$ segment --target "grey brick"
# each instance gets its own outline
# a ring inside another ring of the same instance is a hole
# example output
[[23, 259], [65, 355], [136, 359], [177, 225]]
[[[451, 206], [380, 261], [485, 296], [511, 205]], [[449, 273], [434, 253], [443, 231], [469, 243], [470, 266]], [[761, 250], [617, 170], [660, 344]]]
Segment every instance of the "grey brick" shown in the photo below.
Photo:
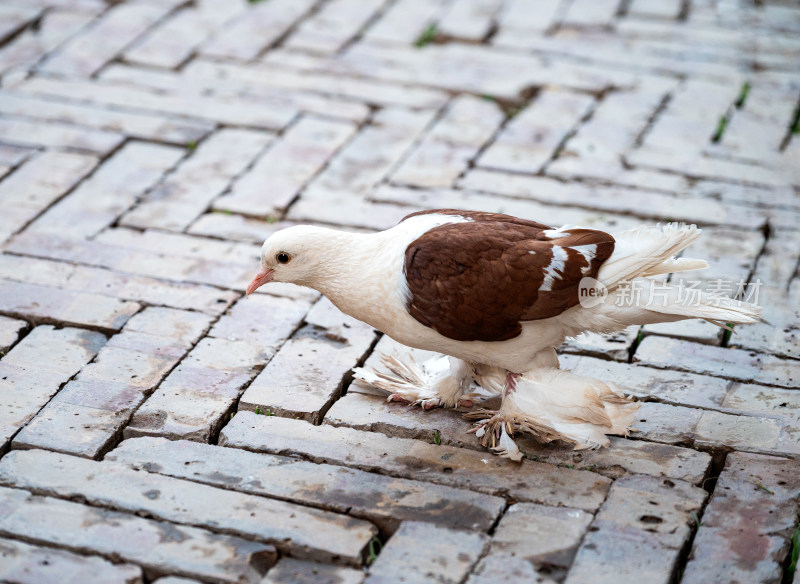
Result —
[[86, 31], [72, 38], [40, 66], [41, 70], [51, 73], [66, 75], [89, 76], [96, 72], [107, 62], [112, 59], [130, 42], [165, 14], [171, 7], [167, 5], [151, 5], [141, 3], [137, 4], [124, 4], [112, 7]]
[[298, 331], [280, 350], [244, 393], [239, 403], [240, 409], [254, 410], [258, 408], [315, 422], [320, 421], [324, 411], [340, 393], [344, 381], [349, 372], [369, 349], [375, 337], [374, 329], [342, 313], [326, 299], [321, 299], [305, 318], [309, 325]]
[[105, 342], [105, 337], [97, 332], [66, 328], [56, 330], [51, 326], [38, 326], [0, 360], [0, 446], [0, 450], [4, 450], [12, 436], [32, 418], [58, 390], [60, 386], [76, 373], [88, 362], [92, 360]]
[[506, 503], [501, 498], [445, 486], [394, 477], [326, 464], [317, 464], [283, 456], [275, 456], [185, 441], [172, 442], [161, 438], [138, 438], [124, 441], [105, 457], [136, 468], [257, 495], [267, 496], [337, 512], [368, 520], [376, 525], [385, 533], [394, 532], [401, 521], [418, 520], [453, 528], [487, 530], [494, 522]]
[[360, 584], [365, 578], [364, 572], [352, 568], [322, 564], [285, 557], [280, 560], [269, 572], [260, 584]]
[[[245, 174], [237, 180], [229, 192], [214, 202], [214, 208], [242, 213], [252, 216], [264, 216], [285, 211], [305, 185], [348, 139], [355, 132], [355, 126], [346, 123], [313, 118], [305, 116], [286, 131], [272, 148]], [[265, 183], [270, 185], [266, 193], [264, 187]]]
[[[31, 117], [48, 123], [61, 122], [68, 124], [77, 124], [74, 131], [78, 134], [81, 126], [140, 139], [169, 142], [183, 146], [188, 142], [197, 141], [214, 129], [211, 123], [199, 121], [191, 121], [167, 115], [160, 115], [140, 112], [120, 111], [95, 107], [84, 104], [60, 102], [29, 95], [23, 97], [9, 93], [5, 93], [0, 96], [0, 112], [12, 115]], [[95, 136], [102, 137], [103, 133], [90, 133], [89, 137]]]
[[181, 231], [205, 211], [211, 201], [225, 191], [236, 176], [243, 172], [272, 139], [272, 135], [262, 131], [232, 129], [222, 129], [209, 137], [184, 161], [155, 188], [149, 192], [142, 202], [122, 217], [120, 224], [145, 228], [157, 228], [176, 231]]
[[212, 487], [170, 477], [127, 469], [115, 464], [91, 461], [46, 451], [17, 451], [5, 456], [0, 466], [0, 482], [40, 493], [65, 498], [84, 497], [98, 504], [133, 513], [146, 513], [159, 519], [219, 530], [273, 544], [285, 553], [310, 559], [334, 560], [357, 566], [361, 564], [361, 551], [377, 530], [367, 522], [324, 511], [309, 509], [289, 503]]
[[26, 146], [74, 149], [103, 155], [112, 151], [121, 144], [124, 138], [121, 134], [55, 122], [32, 121], [23, 118], [5, 117], [0, 120], [0, 132], [9, 143]]
[[221, 290], [207, 286], [164, 281], [154, 278], [117, 273], [109, 270], [34, 258], [0, 254], [0, 277], [32, 284], [48, 286], [56, 286], [77, 292], [81, 291], [128, 300], [138, 300], [148, 304], [166, 306], [174, 308], [197, 310], [212, 314], [218, 314], [224, 311], [239, 295], [233, 292]]
[[720, 476], [711, 500], [704, 514], [684, 575], [686, 583], [744, 581], [758, 583], [781, 582], [781, 566], [789, 550], [787, 538], [792, 535], [796, 521], [796, 502], [800, 492], [800, 485], [797, 461], [751, 454], [730, 453]]
[[492, 494], [507, 494], [519, 500], [554, 505], [562, 505], [591, 510], [597, 508], [604, 498], [610, 480], [593, 473], [557, 468], [545, 464], [524, 460], [519, 464], [493, 456], [489, 453], [432, 444], [404, 438], [390, 438], [380, 434], [343, 428], [317, 427], [303, 421], [273, 416], [261, 416], [248, 412], [239, 412], [221, 433], [220, 444], [264, 452], [300, 455], [312, 460], [330, 462], [366, 470], [376, 471], [404, 478], [410, 478]]
[[309, 308], [309, 303], [265, 296], [257, 296], [240, 302], [214, 325], [207, 338], [202, 340], [198, 345], [137, 411], [124, 431], [126, 437], [147, 435], [207, 441], [225, 421], [242, 390], [256, 375], [256, 367], [263, 366], [298, 325]]
[[382, 0], [333, 0], [324, 5], [312, 16], [303, 20], [284, 42], [283, 46], [294, 49], [307, 50], [318, 52], [335, 52], [344, 46], [375, 14], [386, 3]]
[[476, 164], [481, 167], [536, 174], [555, 153], [556, 149], [562, 142], [572, 127], [590, 111], [593, 101], [589, 96], [554, 90], [544, 90], [536, 99], [509, 122], [477, 160]]
[[565, 581], [569, 584], [583, 582], [621, 582], [626, 581], [669, 582], [683, 546], [690, 536], [691, 512], [698, 514], [706, 496], [705, 491], [681, 481], [643, 476], [619, 478], [612, 487], [608, 498], [601, 508], [580, 548]]
[[402, 582], [409, 583], [425, 583], [433, 581], [449, 584], [459, 583], [466, 575], [482, 554], [488, 538], [484, 534], [456, 531], [420, 522], [405, 522], [383, 548], [375, 563], [371, 567], [365, 584]]
[[248, 7], [240, 3], [204, 1], [188, 7], [162, 20], [131, 48], [125, 52], [125, 61], [149, 66], [173, 69], [188, 59], [196, 48], [212, 36], [233, 18], [245, 11]]
[[174, 165], [184, 153], [180, 149], [159, 145], [133, 142], [127, 144], [102, 165], [94, 174], [67, 197], [52, 206], [27, 229], [31, 233], [53, 233], [63, 237], [84, 237], [93, 235], [111, 223], [120, 215], [147, 189], [155, 184], [168, 169]]
[[427, 1], [423, 0], [400, 0], [390, 6], [381, 16], [366, 32], [365, 37], [370, 40], [393, 43], [401, 43], [407, 45], [412, 44], [431, 22], [438, 20], [438, 16], [442, 13], [445, 6], [444, 0]]
[[149, 308], [118, 336], [114, 338], [101, 350], [93, 363], [82, 369], [79, 375], [65, 386], [51, 402], [16, 436], [13, 446], [17, 448], [33, 448], [42, 447], [92, 458], [96, 457], [109, 447], [128, 420], [130, 415], [175, 365], [209, 323], [210, 317], [200, 313], [161, 308]]
[[[221, 63], [195, 59], [183, 70], [186, 77], [207, 79], [209, 81], [224, 79], [237, 82], [248, 87], [268, 87], [306, 92], [317, 92], [334, 96], [338, 98], [346, 98], [384, 106], [400, 106], [420, 108], [436, 108], [442, 105], [448, 100], [448, 95], [442, 91], [414, 85], [388, 83], [354, 76], [331, 73], [322, 69], [302, 71], [286, 68], [283, 57], [278, 64], [271, 62], [269, 57], [277, 52], [273, 51], [258, 63], [246, 65], [230, 63]], [[293, 59], [298, 59], [299, 53], [289, 53]]]
[[262, 4], [255, 4], [233, 21], [211, 41], [203, 45], [200, 50], [203, 54], [245, 60], [253, 59], [264, 49], [280, 38], [291, 26], [311, 8], [312, 4], [311, 0], [278, 0]]
[[700, 346], [684, 341], [647, 336], [638, 348], [633, 361], [662, 368], [672, 367], [682, 370], [747, 382], [751, 381], [762, 384], [783, 387], [792, 387], [792, 379], [800, 379], [800, 364], [796, 361], [739, 349], [715, 347], [704, 345]]
[[[33, 64], [40, 60], [43, 56], [89, 23], [103, 7], [99, 5], [96, 9], [87, 11], [72, 11], [48, 10], [43, 13], [38, 28], [30, 27], [22, 31], [11, 41], [0, 47], [0, 72], [4, 72], [18, 68], [24, 68]], [[40, 3], [41, 8], [47, 6]]]
[[593, 519], [591, 514], [576, 509], [547, 507], [528, 503], [518, 503], [509, 507], [494, 532], [488, 554], [481, 563], [483, 565], [495, 557], [512, 557], [530, 562], [537, 567], [551, 566], [567, 569], [571, 565], [573, 557], [586, 531]]
[[141, 584], [142, 580], [141, 568], [130, 564], [114, 564], [96, 556], [84, 556], [57, 549], [35, 546], [9, 539], [0, 538], [0, 576], [3, 580], [23, 584], [54, 584], [72, 581], [90, 584]]
[[462, 96], [454, 99], [444, 114], [418, 146], [392, 175], [392, 180], [396, 182], [427, 187], [450, 186], [467, 168], [480, 149], [489, 139], [504, 119], [503, 114], [496, 105], [488, 101], [466, 96]]
[[275, 548], [269, 545], [251, 542], [234, 536], [215, 534], [206, 530], [146, 519], [129, 514], [105, 510], [53, 498], [36, 496], [24, 490], [4, 488], [0, 489], [3, 511], [0, 515], [0, 534], [8, 537], [21, 538], [34, 543], [60, 547], [83, 554], [95, 554], [142, 565], [146, 575], [158, 575], [166, 572], [218, 582], [257, 582], [266, 570], [276, 559]]
[[88, 102], [127, 109], [183, 116], [230, 125], [242, 125], [268, 129], [279, 129], [286, 125], [297, 113], [297, 109], [288, 105], [266, 108], [258, 107], [250, 100], [227, 97], [221, 98], [199, 95], [193, 95], [178, 91], [167, 92], [126, 84], [98, 81], [86, 81], [36, 77], [22, 83], [18, 89], [22, 92], [59, 97], [65, 99]]
[[140, 309], [140, 304], [94, 294], [77, 293], [57, 288], [25, 284], [0, 279], [0, 312], [9, 315], [37, 320], [56, 321], [63, 324], [96, 327], [108, 332], [119, 330], [130, 317]]
[[22, 333], [27, 330], [28, 326], [27, 322], [20, 320], [0, 316], [0, 352], [1, 356], [5, 356], [6, 352], [16, 343]]

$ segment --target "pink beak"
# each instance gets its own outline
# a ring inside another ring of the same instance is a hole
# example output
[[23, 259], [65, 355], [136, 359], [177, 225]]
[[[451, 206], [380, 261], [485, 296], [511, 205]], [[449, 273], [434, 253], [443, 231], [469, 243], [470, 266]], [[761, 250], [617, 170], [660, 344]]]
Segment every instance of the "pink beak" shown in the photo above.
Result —
[[274, 269], [268, 269], [266, 270], [262, 268], [253, 278], [246, 288], [246, 295], [248, 296], [253, 293], [256, 289], [269, 282], [273, 279]]

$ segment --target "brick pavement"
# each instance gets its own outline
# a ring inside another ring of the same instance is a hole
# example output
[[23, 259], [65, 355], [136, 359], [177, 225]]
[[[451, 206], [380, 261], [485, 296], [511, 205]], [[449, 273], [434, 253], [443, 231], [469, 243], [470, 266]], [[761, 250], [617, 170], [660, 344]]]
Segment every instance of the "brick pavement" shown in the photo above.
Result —
[[[800, 113], [800, 9], [790, 0], [128, 0], [4, 0], [0, 6], [0, 482], [0, 580], [11, 582], [342, 582], [773, 583], [799, 582], [788, 570], [800, 503]], [[314, 291], [273, 284], [246, 301], [242, 296], [266, 235], [300, 221], [364, 230], [385, 229], [410, 212], [435, 205], [507, 212], [548, 222], [615, 228], [666, 220], [694, 221], [707, 231], [695, 253], [714, 262], [701, 279], [760, 280], [766, 321], [729, 335], [699, 322], [649, 326], [606, 338], [591, 334], [563, 346], [565, 367], [625, 386], [644, 403], [631, 438], [615, 438], [608, 450], [578, 452], [520, 441], [527, 458], [519, 465], [484, 452], [457, 412], [411, 410], [359, 392], [348, 370], [391, 348], [392, 341], [339, 313]]]

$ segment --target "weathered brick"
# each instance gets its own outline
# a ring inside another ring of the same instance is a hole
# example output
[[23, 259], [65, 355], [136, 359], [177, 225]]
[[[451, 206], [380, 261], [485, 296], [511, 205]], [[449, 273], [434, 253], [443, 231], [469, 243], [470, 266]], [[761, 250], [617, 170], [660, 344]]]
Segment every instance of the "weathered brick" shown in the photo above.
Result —
[[614, 19], [619, 3], [617, 0], [575, 0], [570, 6], [563, 20], [562, 25], [579, 27], [602, 26], [608, 25]]
[[[270, 61], [270, 55], [277, 53], [273, 50], [262, 62], [246, 65], [227, 63], [220, 63], [198, 59], [193, 60], [184, 70], [184, 76], [192, 78], [204, 78], [210, 81], [224, 79], [228, 82], [232, 81], [251, 87], [263, 86], [308, 92], [317, 92], [383, 106], [400, 106], [420, 108], [436, 108], [445, 104], [449, 97], [445, 92], [414, 85], [389, 83], [347, 75], [331, 73], [323, 69], [298, 71], [286, 67], [286, 60], [282, 55], [277, 64]], [[288, 53], [294, 60], [298, 59], [301, 53]], [[311, 59], [303, 54], [302, 59]]]
[[751, 381], [762, 384], [783, 387], [792, 387], [793, 379], [800, 379], [800, 364], [796, 361], [739, 349], [716, 347], [651, 336], [644, 339], [634, 355], [634, 361], [661, 368], [672, 367], [677, 369], [742, 381]]
[[682, 200], [664, 193], [632, 190], [562, 182], [544, 177], [519, 175], [475, 169], [458, 182], [464, 188], [535, 200], [554, 205], [580, 205], [590, 208], [619, 213], [629, 213], [645, 219], [664, 221], [685, 221], [703, 224], [709, 223], [738, 226], [755, 230], [764, 223], [764, 218], [756, 213], [744, 215], [739, 211], [712, 199], [702, 199]]
[[22, 118], [5, 117], [0, 119], [0, 132], [8, 142], [25, 146], [75, 149], [103, 155], [112, 151], [121, 144], [124, 138], [121, 134], [55, 122], [34, 121]]
[[[140, 139], [170, 142], [183, 146], [188, 142], [198, 141], [213, 129], [212, 123], [186, 120], [171, 116], [100, 108], [83, 104], [59, 102], [28, 95], [24, 97], [10, 93], [2, 93], [0, 97], [0, 112], [9, 114], [36, 118], [48, 123], [60, 122], [93, 128], [101, 131]], [[93, 133], [89, 137], [105, 135]], [[80, 132], [79, 126], [75, 131]], [[109, 143], [115, 142], [109, 139]]]
[[27, 330], [28, 326], [27, 322], [20, 320], [0, 316], [0, 357], [4, 356], [7, 352], [17, 341], [22, 333]]
[[320, 10], [310, 17], [303, 20], [282, 44], [288, 48], [321, 52], [335, 52], [344, 46], [375, 14], [385, 3], [381, 0], [332, 0], [322, 6]]
[[303, 187], [350, 137], [356, 128], [350, 124], [305, 116], [285, 132], [273, 147], [257, 161], [251, 169], [235, 182], [230, 191], [214, 202], [214, 209], [244, 213], [251, 216], [264, 216], [284, 211], [294, 200]]
[[650, 397], [668, 402], [708, 408], [720, 408], [730, 385], [730, 381], [669, 369], [656, 369], [633, 364], [619, 363], [587, 357], [561, 356], [562, 366], [576, 373], [593, 377], [616, 384], [624, 390], [638, 397]]
[[442, 0], [427, 1], [423, 0], [400, 0], [390, 6], [368, 30], [365, 35], [367, 39], [385, 42], [391, 42], [407, 44], [413, 43], [431, 22], [435, 21], [442, 12], [446, 3]]
[[[371, 196], [372, 200], [389, 203], [415, 205], [400, 210], [407, 214], [413, 211], [434, 207], [462, 209], [504, 213], [536, 220], [555, 226], [568, 224], [590, 226], [612, 231], [641, 225], [641, 220], [598, 210], [590, 210], [577, 207], [566, 207], [544, 204], [528, 199], [501, 198], [489, 193], [450, 189], [440, 189], [432, 192], [427, 190], [405, 188], [382, 185]], [[466, 183], [473, 175], [485, 171], [472, 171], [459, 181]], [[486, 172], [486, 178], [489, 185], [497, 181], [489, 178], [496, 173]], [[526, 179], [535, 177], [519, 177]], [[504, 175], [510, 177], [514, 175]]]
[[420, 522], [405, 522], [383, 548], [378, 558], [372, 566], [364, 584], [387, 583], [397, 582], [399, 573], [401, 581], [409, 584], [435, 581], [445, 584], [460, 583], [483, 553], [488, 538], [484, 534], [456, 531]]
[[560, 0], [543, 0], [534, 4], [521, 0], [509, 0], [503, 4], [497, 19], [500, 31], [505, 31], [511, 28], [524, 31], [529, 35], [545, 32], [551, 25], [558, 12]]
[[555, 508], [527, 503], [518, 503], [511, 506], [503, 516], [492, 537], [488, 554], [482, 562], [494, 556], [510, 556], [530, 562], [536, 567], [551, 566], [567, 569], [571, 565], [573, 557], [592, 519], [592, 515], [581, 510], [566, 508]]
[[207, 55], [245, 60], [253, 59], [264, 49], [280, 38], [301, 17], [312, 7], [312, 0], [277, 0], [261, 4], [255, 4], [230, 23], [210, 41], [201, 46], [200, 52]]
[[95, 73], [118, 54], [124, 47], [170, 10], [170, 5], [133, 3], [117, 5], [111, 8], [86, 31], [72, 38], [42, 64], [39, 69], [48, 72], [62, 75], [89, 76]]
[[611, 488], [608, 498], [601, 508], [579, 550], [565, 581], [569, 583], [590, 582], [616, 582], [625, 581], [670, 582], [682, 548], [690, 535], [690, 525], [694, 522], [691, 513], [699, 513], [706, 496], [705, 491], [681, 481], [642, 476], [619, 478]]
[[392, 181], [426, 187], [450, 186], [464, 171], [483, 145], [492, 135], [503, 120], [503, 114], [495, 104], [474, 97], [462, 96], [453, 100], [447, 110], [419, 145], [392, 175]]
[[118, 273], [108, 270], [54, 261], [4, 254], [0, 254], [0, 277], [44, 286], [56, 286], [69, 290], [119, 298], [125, 300], [138, 300], [148, 304], [195, 310], [215, 314], [223, 312], [239, 295], [233, 292], [196, 284], [186, 284], [161, 280], [153, 278]]
[[593, 473], [555, 468], [549, 465], [524, 460], [519, 464], [482, 452], [400, 438], [390, 438], [381, 434], [359, 431], [346, 428], [318, 427], [303, 421], [273, 416], [261, 416], [248, 412], [239, 412], [221, 433], [220, 444], [264, 452], [300, 455], [312, 460], [330, 462], [407, 478], [411, 478], [493, 494], [505, 493], [519, 500], [589, 509], [595, 509], [602, 502], [610, 480]]
[[148, 308], [121, 333], [99, 352], [94, 362], [83, 368], [77, 377], [66, 385], [58, 394], [15, 438], [13, 446], [19, 448], [31, 448], [42, 447], [92, 458], [106, 450], [147, 394], [153, 390], [208, 325], [210, 317], [200, 313], [161, 308]]
[[476, 162], [478, 166], [517, 172], [537, 173], [554, 155], [557, 147], [561, 144], [572, 127], [588, 113], [593, 101], [590, 97], [562, 91], [546, 90], [506, 125], [493, 142], [481, 155]]
[[89, 584], [141, 584], [142, 580], [141, 568], [130, 564], [114, 564], [99, 557], [80, 555], [58, 549], [34, 546], [10, 539], [0, 538], [0, 578], [6, 581], [24, 584], [54, 584], [71, 581]]
[[632, 474], [643, 474], [677, 479], [699, 485], [704, 479], [711, 463], [711, 456], [707, 453], [690, 449], [640, 440], [631, 440], [620, 437], [609, 436], [611, 443], [609, 447], [593, 450], [572, 451], [558, 446], [540, 445], [524, 437], [516, 441], [524, 454], [535, 460], [583, 470], [590, 470], [612, 478], [618, 478]]
[[284, 557], [273, 567], [261, 582], [261, 584], [295, 584], [315, 582], [337, 584], [361, 584], [366, 576], [363, 571], [345, 567], [321, 564], [313, 562]]
[[239, 409], [254, 410], [258, 408], [282, 415], [305, 419], [315, 423], [320, 421], [325, 411], [340, 393], [346, 376], [368, 350], [374, 340], [375, 334], [371, 327], [339, 312], [326, 298], [319, 301], [305, 319], [309, 326], [298, 331], [280, 350], [244, 393], [239, 403]]
[[423, 50], [362, 42], [335, 61], [320, 61], [320, 68], [328, 68], [352, 74], [359, 74], [387, 81], [418, 83], [446, 89], [516, 99], [527, 86], [552, 84], [573, 89], [599, 91], [614, 86], [628, 87], [633, 83], [633, 76], [625, 72], [600, 71], [595, 67], [562, 62], [548, 65], [538, 56], [497, 51], [492, 48], [455, 43], [428, 46]]
[[127, 84], [98, 81], [86, 81], [36, 77], [24, 82], [17, 88], [21, 91], [34, 94], [55, 96], [66, 99], [82, 101], [134, 110], [138, 110], [191, 117], [231, 125], [242, 125], [270, 129], [280, 129], [292, 120], [297, 113], [297, 109], [288, 105], [281, 106], [277, 105], [267, 108], [256, 106], [252, 100], [231, 97], [219, 98], [209, 96], [188, 94], [178, 91], [166, 92]]
[[800, 412], [800, 392], [793, 389], [784, 389], [733, 382], [722, 404], [723, 408], [767, 416], [777, 416], [786, 418], [790, 420], [797, 419]]
[[62, 237], [84, 237], [93, 235], [112, 222], [134, 202], [139, 195], [158, 181], [166, 170], [173, 166], [184, 153], [179, 149], [160, 145], [133, 142], [127, 144], [102, 165], [90, 178], [86, 180], [66, 198], [53, 205], [27, 229], [36, 233], [55, 233]]
[[467, 580], [467, 584], [492, 584], [496, 582], [528, 582], [538, 584], [555, 584], [556, 581], [539, 572], [526, 560], [502, 554], [492, 554], [483, 559]]
[[295, 224], [290, 222], [276, 221], [272, 218], [266, 220], [253, 218], [224, 211], [217, 211], [203, 214], [187, 230], [190, 234], [236, 241], [242, 241], [256, 243], [262, 243], [268, 237], [279, 230]]
[[[91, 11], [75, 11], [47, 10], [41, 15], [38, 27], [29, 27], [22, 31], [10, 42], [4, 44], [0, 49], [0, 72], [6, 72], [15, 68], [23, 68], [39, 61], [44, 55], [81, 29], [94, 18], [95, 14]], [[98, 12], [104, 7], [100, 7], [93, 12]]]
[[676, 19], [681, 11], [682, 3], [678, 0], [633, 0], [627, 9], [626, 14], [628, 16], [652, 18]]
[[29, 333], [26, 337], [4, 356], [0, 363], [0, 450], [4, 450], [12, 436], [32, 418], [58, 390], [60, 386], [81, 369], [85, 364], [93, 359], [107, 339], [101, 334], [84, 330], [65, 328], [56, 330], [51, 326], [39, 326]]
[[[158, 519], [219, 530], [273, 544], [283, 552], [310, 559], [334, 560], [357, 566], [361, 564], [361, 552], [377, 530], [369, 523], [329, 512], [306, 508], [289, 503], [212, 487], [161, 475], [127, 469], [118, 464], [90, 461], [56, 453], [41, 451], [15, 451], [6, 456], [0, 464], [0, 481], [3, 485], [22, 487], [33, 492], [67, 498], [83, 497], [97, 504], [134, 513], [146, 513]], [[264, 522], [263, 517], [270, 517], [270, 522]]]
[[[332, 117], [359, 122], [366, 120], [370, 114], [370, 110], [365, 104], [328, 96], [326, 94], [291, 91], [266, 83], [242, 83], [228, 77], [222, 70], [215, 68], [192, 68], [188, 74], [182, 72], [179, 76], [171, 72], [117, 65], [109, 67], [102, 75], [100, 79], [139, 86], [163, 93], [190, 95], [196, 94], [205, 95], [216, 100], [220, 104], [231, 102], [237, 103], [240, 108], [256, 108], [261, 111], [255, 113], [263, 116], [273, 110], [278, 113], [303, 111], [328, 118]], [[291, 119], [287, 119], [283, 125], [287, 125]], [[213, 115], [214, 111], [209, 109], [209, 114]], [[235, 110], [231, 110], [231, 115], [236, 114]]]
[[787, 538], [791, 536], [796, 522], [797, 499], [800, 494], [799, 468], [797, 461], [751, 454], [731, 453], [719, 478], [711, 500], [704, 513], [684, 575], [684, 583], [735, 581], [761, 583], [781, 582], [783, 563], [789, 549]]
[[434, 116], [432, 111], [415, 112], [393, 108], [387, 108], [380, 111], [373, 119], [371, 124], [363, 129], [334, 157], [326, 168], [312, 183], [302, 196], [302, 200], [320, 201], [330, 199], [333, 193], [345, 193], [348, 197], [366, 195], [396, 164]]
[[145, 228], [157, 228], [176, 231], [181, 231], [206, 210], [210, 202], [228, 188], [233, 179], [245, 170], [252, 161], [272, 139], [272, 134], [253, 130], [222, 129], [208, 138], [184, 161], [157, 186], [149, 192], [142, 202], [122, 217], [120, 224]]
[[196, 48], [202, 44], [234, 17], [245, 11], [248, 7], [242, 3], [220, 2], [207, 0], [186, 7], [169, 17], [164, 19], [146, 33], [144, 37], [125, 53], [125, 60], [129, 62], [171, 69], [175, 68], [188, 59]]
[[257, 582], [276, 558], [275, 548], [269, 545], [247, 541], [237, 537], [212, 533], [207, 530], [141, 518], [134, 515], [101, 509], [52, 498], [33, 495], [27, 491], [2, 487], [0, 491], [3, 510], [0, 514], [0, 534], [9, 537], [21, 538], [33, 543], [60, 547], [83, 554], [98, 554], [107, 558], [140, 564], [147, 575], [170, 573], [228, 583]]
[[185, 441], [168, 441], [162, 438], [140, 438], [126, 440], [106, 456], [106, 460], [115, 460], [136, 468], [257, 495], [267, 496], [337, 512], [368, 520], [378, 526], [384, 534], [394, 532], [401, 521], [418, 520], [453, 528], [487, 530], [494, 522], [505, 504], [501, 498], [460, 489], [394, 477], [326, 464], [317, 464], [283, 456], [275, 456]]
[[467, 2], [461, 2], [454, 4], [438, 24], [438, 31], [445, 35], [453, 37], [481, 41], [489, 34], [492, 29], [496, 13], [501, 9], [503, 2], [499, 0], [471, 0]]
[[694, 431], [704, 410], [651, 402], [644, 402], [640, 408], [633, 425], [635, 429], [632, 435], [636, 438], [642, 438], [652, 441], [670, 444], [692, 444], [694, 437]]
[[124, 431], [124, 436], [162, 436], [207, 441], [226, 419], [242, 390], [256, 375], [256, 367], [263, 366], [298, 325], [309, 308], [309, 303], [263, 295], [241, 301], [225, 316], [218, 321], [209, 333], [209, 338], [204, 339], [168, 377], [138, 410]]
[[13, 214], [5, 214], [0, 221], [0, 240], [5, 239], [34, 218], [86, 176], [97, 164], [98, 160], [95, 156], [73, 153], [45, 152], [28, 160], [0, 184], [0, 202], [5, 206], [14, 208], [17, 212]]
[[[782, 430], [786, 423], [785, 420], [764, 417], [735, 415], [719, 412], [708, 411], [703, 413], [695, 429], [695, 444], [699, 446], [717, 446], [722, 445], [746, 451], [767, 452], [783, 452], [800, 453], [800, 443], [796, 438], [783, 445], [779, 446]], [[799, 428], [796, 421], [791, 433], [796, 433]]]
[[36, 320], [55, 321], [63, 324], [95, 327], [108, 331], [119, 330], [130, 317], [140, 309], [139, 304], [95, 294], [79, 293], [52, 287], [24, 284], [6, 280], [0, 280], [0, 312], [8, 315]]

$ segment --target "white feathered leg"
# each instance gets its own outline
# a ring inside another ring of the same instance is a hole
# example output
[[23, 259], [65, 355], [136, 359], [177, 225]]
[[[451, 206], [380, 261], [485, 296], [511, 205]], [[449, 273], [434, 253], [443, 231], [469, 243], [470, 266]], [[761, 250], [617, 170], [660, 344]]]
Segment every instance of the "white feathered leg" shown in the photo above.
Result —
[[593, 448], [609, 445], [607, 434], [627, 435], [640, 405], [624, 395], [615, 385], [548, 366], [527, 372], [517, 380], [516, 387], [505, 392], [500, 409], [496, 411], [481, 410], [469, 413], [466, 417], [480, 420], [475, 430], [482, 444], [513, 460], [520, 460], [522, 456], [511, 437], [517, 432], [530, 434], [537, 440], [544, 443], [559, 440], [574, 444], [575, 449]]
[[470, 368], [466, 361], [446, 356], [435, 357], [420, 364], [410, 354], [401, 359], [395, 355], [381, 355], [381, 363], [388, 371], [384, 372], [362, 368], [354, 369], [354, 376], [359, 379], [390, 394], [386, 401], [402, 402], [420, 406], [424, 409], [432, 409], [438, 407], [471, 407], [473, 396], [465, 394], [471, 383]]

